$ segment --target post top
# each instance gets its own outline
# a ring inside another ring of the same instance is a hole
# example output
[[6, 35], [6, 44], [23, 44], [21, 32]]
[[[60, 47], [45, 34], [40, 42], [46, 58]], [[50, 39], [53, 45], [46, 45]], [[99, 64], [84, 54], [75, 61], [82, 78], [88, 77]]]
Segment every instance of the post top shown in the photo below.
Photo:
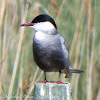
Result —
[[70, 83], [64, 84], [49, 83], [37, 83], [35, 82], [34, 96], [34, 100], [70, 100]]

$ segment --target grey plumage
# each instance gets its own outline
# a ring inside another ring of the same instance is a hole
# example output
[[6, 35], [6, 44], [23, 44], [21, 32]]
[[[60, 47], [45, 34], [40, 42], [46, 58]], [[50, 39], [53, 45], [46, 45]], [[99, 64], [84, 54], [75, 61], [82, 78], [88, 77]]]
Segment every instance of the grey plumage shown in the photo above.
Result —
[[73, 73], [74, 71], [75, 70], [76, 73], [76, 70], [78, 74], [80, 72], [79, 70], [70, 68], [69, 66], [70, 64], [70, 60], [68, 52], [68, 46], [66, 42], [62, 36], [55, 30], [55, 34], [40, 33], [43, 34], [44, 34], [44, 39], [39, 40], [37, 39], [36, 38], [36, 34], [38, 33], [35, 33], [33, 41], [33, 49], [34, 59], [37, 64], [40, 68], [46, 72], [53, 72], [51, 71], [57, 72], [61, 70], [61, 72], [66, 74], [66, 77], [70, 77], [70, 73]]

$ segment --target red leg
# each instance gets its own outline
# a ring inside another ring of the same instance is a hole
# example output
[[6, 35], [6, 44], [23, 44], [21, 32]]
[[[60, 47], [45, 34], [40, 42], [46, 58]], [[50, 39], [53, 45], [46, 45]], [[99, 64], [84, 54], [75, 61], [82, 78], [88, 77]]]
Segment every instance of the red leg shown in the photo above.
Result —
[[58, 82], [54, 82], [54, 83], [61, 84], [66, 84], [68, 83], [61, 82], [61, 71], [59, 71], [59, 81]]
[[36, 82], [39, 83], [52, 83], [48, 81], [47, 82], [46, 76], [46, 72], [44, 71], [45, 76], [45, 80], [43, 81]]

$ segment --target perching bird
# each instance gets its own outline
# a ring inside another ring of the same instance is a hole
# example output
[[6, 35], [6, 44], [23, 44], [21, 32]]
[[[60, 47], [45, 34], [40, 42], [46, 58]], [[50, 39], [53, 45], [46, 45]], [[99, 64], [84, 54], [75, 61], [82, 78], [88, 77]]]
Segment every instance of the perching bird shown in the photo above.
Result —
[[[50, 16], [45, 14], [41, 14], [34, 18], [32, 22], [30, 24], [29, 22], [27, 23], [22, 24], [19, 26], [28, 26], [34, 29], [35, 30], [35, 34], [33, 40], [33, 53], [34, 59], [36, 63], [40, 68], [41, 69], [45, 71], [43, 72], [59, 72], [59, 81], [56, 83], [62, 83], [60, 78], [61, 74], [61, 73], [65, 73], [67, 75], [64, 77], [68, 78], [70, 77], [70, 73], [80, 73], [84, 71], [68, 67], [70, 66], [70, 58], [68, 52], [68, 45], [67, 43], [62, 36], [58, 33], [56, 24], [54, 20]], [[44, 81], [45, 83], [49, 81], [46, 80], [46, 73], [45, 76], [45, 81]]]

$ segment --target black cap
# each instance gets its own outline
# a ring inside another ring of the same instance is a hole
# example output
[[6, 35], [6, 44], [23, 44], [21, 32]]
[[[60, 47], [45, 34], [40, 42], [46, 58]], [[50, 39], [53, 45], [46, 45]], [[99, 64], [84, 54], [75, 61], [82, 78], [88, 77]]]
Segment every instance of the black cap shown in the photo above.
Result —
[[52, 18], [48, 15], [44, 14], [40, 14], [42, 15], [39, 15], [33, 19], [34, 20], [30, 23], [33, 23], [43, 22], [47, 22], [47, 21], [52, 23], [57, 30], [57, 27], [55, 21], [52, 19], [54, 18]]

